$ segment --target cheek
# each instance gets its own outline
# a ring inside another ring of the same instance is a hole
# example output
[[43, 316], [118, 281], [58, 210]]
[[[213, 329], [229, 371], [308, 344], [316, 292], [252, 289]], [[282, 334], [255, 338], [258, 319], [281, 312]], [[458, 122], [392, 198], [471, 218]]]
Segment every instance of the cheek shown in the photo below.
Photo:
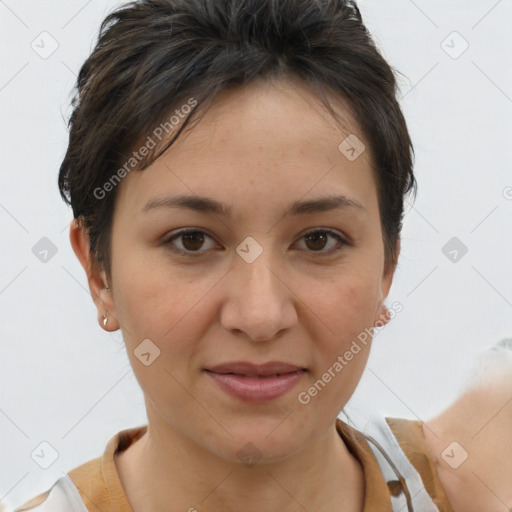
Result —
[[136, 377], [144, 393], [156, 404], [168, 399], [179, 405], [178, 409], [183, 410], [190, 405], [190, 398], [183, 390], [179, 383], [186, 382], [195, 366], [199, 340], [203, 338], [202, 324], [199, 312], [202, 303], [201, 299], [206, 293], [201, 285], [178, 279], [155, 279], [156, 271], [149, 273], [130, 273], [117, 288], [119, 299], [116, 303], [118, 310], [118, 317], [130, 362]]
[[378, 284], [375, 279], [352, 272], [344, 275], [338, 279], [333, 279], [321, 286], [316, 285], [316, 290], [311, 299], [311, 309], [323, 322], [330, 329], [326, 329], [326, 340], [331, 340], [330, 345], [334, 348], [341, 348], [359, 335], [364, 329], [373, 325], [374, 317], [379, 296], [378, 289]]
[[118, 269], [118, 281], [116, 285], [116, 311], [126, 344], [133, 350], [142, 340], [149, 338], [164, 352], [177, 356], [182, 352], [190, 355], [201, 336], [202, 329], [206, 327], [210, 312], [204, 308], [208, 308], [208, 295], [220, 278], [216, 273], [211, 273], [206, 277], [198, 279], [176, 269], [171, 274], [169, 265], [160, 268], [159, 262], [141, 264], [136, 261], [131, 262], [126, 260]]
[[371, 328], [374, 319], [375, 305], [378, 295], [374, 280], [363, 279], [355, 272], [321, 286], [317, 285], [312, 302], [314, 313], [321, 321], [315, 335], [311, 335], [315, 341], [315, 371], [307, 385], [301, 390], [309, 397], [316, 411], [332, 410], [338, 413], [347, 403], [357, 387], [366, 366], [370, 352], [371, 342]]

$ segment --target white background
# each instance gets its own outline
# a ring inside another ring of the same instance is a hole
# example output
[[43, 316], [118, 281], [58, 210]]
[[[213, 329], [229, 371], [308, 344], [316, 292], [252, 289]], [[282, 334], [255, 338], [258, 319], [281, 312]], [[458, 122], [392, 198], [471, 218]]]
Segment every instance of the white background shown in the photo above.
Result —
[[[400, 72], [401, 101], [415, 147], [418, 198], [406, 215], [400, 261], [387, 304], [400, 301], [405, 308], [375, 339], [369, 365], [346, 411], [357, 419], [370, 411], [391, 416], [425, 420], [453, 401], [477, 353], [512, 334], [512, 78], [510, 54], [512, 50], [512, 0], [464, 0], [366, 0], [359, 3], [366, 24], [389, 63]], [[146, 423], [141, 391], [132, 374], [119, 332], [111, 336], [99, 327], [83, 270], [69, 245], [68, 226], [72, 215], [58, 194], [57, 173], [66, 148], [70, 95], [78, 70], [92, 48], [101, 20], [119, 1], [57, 1], [0, 0], [0, 100], [1, 116], [0, 227], [2, 236], [0, 258], [0, 379], [0, 498], [13, 507], [43, 491], [67, 471], [103, 453], [107, 441], [119, 430]], [[48, 441], [60, 456], [47, 470], [40, 468], [30, 456], [42, 441]], [[60, 45], [51, 56], [43, 60], [30, 46], [46, 30]], [[444, 255], [441, 248], [454, 236], [466, 245], [469, 251], [455, 264]], [[31, 251], [42, 237], [48, 237], [59, 251], [44, 264]], [[453, 58], [463, 48], [464, 39], [470, 47], [457, 58]]]

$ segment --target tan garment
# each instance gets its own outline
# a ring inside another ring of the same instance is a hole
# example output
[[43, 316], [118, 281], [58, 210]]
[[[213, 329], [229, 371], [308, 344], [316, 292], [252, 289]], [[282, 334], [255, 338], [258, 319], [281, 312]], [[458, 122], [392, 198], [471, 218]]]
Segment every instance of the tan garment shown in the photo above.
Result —
[[[132, 512], [119, 478], [114, 460], [114, 454], [126, 449], [146, 432], [147, 425], [120, 431], [110, 439], [102, 456], [94, 459], [72, 470], [68, 474], [76, 486], [89, 512]], [[398, 481], [385, 482], [378, 464], [363, 434], [339, 419], [336, 420], [336, 428], [347, 447], [360, 462], [364, 471], [365, 485], [365, 498], [363, 512], [392, 512], [392, 508], [390, 496], [403, 491]], [[428, 493], [441, 512], [453, 512], [437, 474], [436, 468], [423, 435], [421, 421], [393, 418], [386, 418], [386, 421], [408, 459], [419, 473]], [[49, 492], [45, 492], [32, 499], [15, 512], [27, 510], [43, 502]]]

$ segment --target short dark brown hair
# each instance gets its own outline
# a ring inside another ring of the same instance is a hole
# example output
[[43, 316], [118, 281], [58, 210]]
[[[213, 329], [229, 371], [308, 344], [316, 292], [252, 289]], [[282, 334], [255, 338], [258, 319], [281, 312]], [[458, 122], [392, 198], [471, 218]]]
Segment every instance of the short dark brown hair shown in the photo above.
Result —
[[58, 182], [61, 195], [88, 234], [93, 261], [103, 267], [111, 280], [110, 246], [116, 187], [104, 187], [131, 157], [133, 150], [161, 124], [167, 122], [172, 110], [194, 97], [194, 108], [173, 136], [137, 164], [138, 170], [143, 170], [170, 146], [198, 110], [205, 111], [217, 93], [227, 87], [246, 84], [257, 78], [287, 77], [301, 80], [308, 85], [336, 118], [326, 94], [330, 92], [348, 104], [369, 144], [378, 193], [386, 269], [397, 262], [396, 244], [402, 228], [405, 195], [412, 190], [416, 193], [416, 182], [413, 172], [414, 151], [403, 114], [396, 97], [398, 89], [393, 70], [379, 52], [365, 26], [355, 0], [142, 0], [124, 4], [106, 17], [101, 26], [96, 46], [81, 68], [78, 76], [69, 124], [69, 144], [60, 169]]

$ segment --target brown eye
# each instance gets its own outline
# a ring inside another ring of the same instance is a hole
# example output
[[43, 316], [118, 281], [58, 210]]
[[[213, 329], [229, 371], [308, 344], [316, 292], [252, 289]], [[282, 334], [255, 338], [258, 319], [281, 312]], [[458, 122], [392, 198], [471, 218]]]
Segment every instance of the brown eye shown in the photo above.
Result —
[[310, 234], [305, 236], [306, 244], [310, 249], [315, 250], [320, 250], [324, 248], [327, 242], [327, 236], [322, 232], [315, 232], [317, 233]]
[[[189, 229], [187, 230], [183, 230], [176, 233], [165, 241], [164, 244], [170, 247], [173, 252], [180, 254], [195, 256], [199, 256], [205, 253], [215, 245], [212, 238], [203, 231], [195, 229]], [[210, 246], [208, 246], [208, 239], [210, 242]]]
[[[308, 252], [317, 252], [321, 255], [327, 255], [339, 251], [344, 246], [348, 244], [340, 235], [333, 231], [324, 229], [322, 230], [317, 230], [310, 232], [303, 236], [301, 240], [305, 240], [305, 245]], [[329, 244], [329, 239], [333, 239], [339, 243], [337, 244]]]
[[204, 241], [204, 234], [200, 232], [188, 232], [190, 233], [185, 233], [181, 235], [182, 239], [182, 243], [185, 249], [193, 251], [200, 249]]
[[[188, 229], [177, 232], [166, 241], [164, 243], [174, 252], [181, 255], [200, 256], [215, 246], [214, 240], [206, 233], [200, 230], [194, 229]], [[333, 231], [324, 229], [312, 231], [303, 236], [300, 240], [305, 242], [305, 247], [308, 252], [315, 252], [321, 255], [329, 255], [342, 249], [344, 245], [349, 245], [340, 235]], [[329, 243], [329, 239], [333, 239], [336, 243]], [[210, 240], [210, 246], [207, 245]]]

